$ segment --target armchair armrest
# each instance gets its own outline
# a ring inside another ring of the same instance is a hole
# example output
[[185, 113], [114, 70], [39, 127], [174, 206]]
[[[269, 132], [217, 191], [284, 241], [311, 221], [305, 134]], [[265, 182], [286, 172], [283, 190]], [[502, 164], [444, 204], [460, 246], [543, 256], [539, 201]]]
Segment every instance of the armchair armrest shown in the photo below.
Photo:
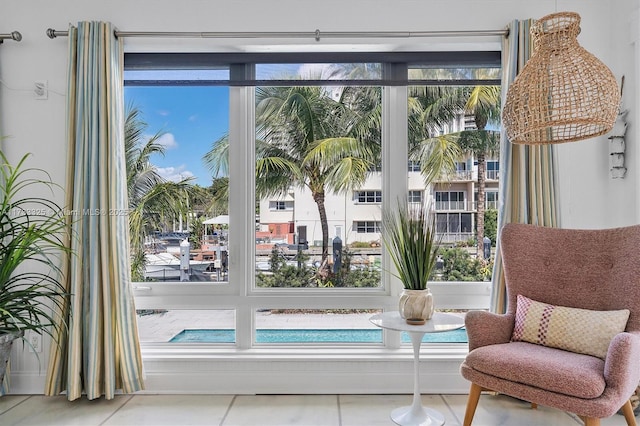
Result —
[[509, 342], [513, 331], [514, 323], [514, 316], [507, 314], [497, 314], [485, 311], [469, 311], [465, 317], [465, 325], [468, 337], [469, 345], [469, 351], [479, 347], [495, 344], [505, 343]]
[[610, 343], [605, 361], [604, 372], [604, 376], [607, 386], [617, 390], [622, 395], [626, 397], [634, 392], [640, 380], [640, 365], [638, 361], [640, 358], [640, 332], [624, 332], [616, 335]]

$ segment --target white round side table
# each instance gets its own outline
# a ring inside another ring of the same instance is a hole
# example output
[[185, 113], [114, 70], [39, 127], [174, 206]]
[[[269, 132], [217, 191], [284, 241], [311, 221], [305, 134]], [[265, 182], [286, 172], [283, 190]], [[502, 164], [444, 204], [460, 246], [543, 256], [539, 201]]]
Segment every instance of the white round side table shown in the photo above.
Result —
[[392, 311], [374, 315], [369, 320], [375, 325], [387, 329], [408, 332], [413, 346], [414, 358], [414, 388], [413, 401], [410, 406], [401, 407], [392, 411], [391, 418], [396, 424], [403, 426], [441, 426], [445, 423], [444, 415], [438, 411], [422, 405], [419, 382], [419, 362], [420, 348], [424, 334], [450, 331], [464, 327], [464, 319], [458, 315], [436, 312], [431, 319], [426, 321], [425, 325], [413, 325], [407, 324], [397, 311]]

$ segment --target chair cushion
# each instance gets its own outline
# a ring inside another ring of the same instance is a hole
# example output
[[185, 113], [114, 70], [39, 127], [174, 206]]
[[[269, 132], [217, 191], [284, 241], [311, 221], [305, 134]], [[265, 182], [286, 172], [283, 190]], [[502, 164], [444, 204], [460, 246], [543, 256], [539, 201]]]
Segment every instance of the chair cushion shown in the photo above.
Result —
[[482, 373], [503, 379], [562, 394], [587, 399], [599, 397], [604, 391], [606, 385], [604, 377], [604, 361], [596, 357], [533, 344], [524, 342], [512, 342], [500, 344], [490, 345], [475, 349], [468, 354], [465, 361], [467, 366]]
[[615, 335], [624, 331], [630, 314], [628, 309], [605, 311], [599, 311], [559, 306], [538, 302], [518, 294], [514, 329], [511, 341], [522, 341], [584, 354], [605, 358], [611, 340]]

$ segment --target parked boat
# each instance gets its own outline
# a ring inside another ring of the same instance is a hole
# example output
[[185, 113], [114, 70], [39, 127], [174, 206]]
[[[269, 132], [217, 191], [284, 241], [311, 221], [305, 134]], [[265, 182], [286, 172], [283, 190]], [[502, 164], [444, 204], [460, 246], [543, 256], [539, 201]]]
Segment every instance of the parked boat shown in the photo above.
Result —
[[[145, 278], [156, 279], [180, 279], [180, 259], [172, 254], [165, 252], [149, 254], [144, 255], [146, 260]], [[213, 261], [205, 260], [190, 260], [189, 265], [189, 274], [193, 274], [204, 273], [212, 265]]]

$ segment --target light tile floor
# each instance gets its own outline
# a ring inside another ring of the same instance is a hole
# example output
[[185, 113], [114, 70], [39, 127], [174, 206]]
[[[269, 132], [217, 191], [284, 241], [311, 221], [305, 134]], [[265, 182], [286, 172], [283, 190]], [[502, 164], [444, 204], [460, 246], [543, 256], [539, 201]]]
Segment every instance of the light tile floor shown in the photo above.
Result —
[[[91, 401], [84, 399], [68, 402], [65, 397], [45, 397], [41, 395], [8, 395], [0, 398], [0, 426], [16, 425], [27, 426], [45, 425], [84, 426], [102, 425], [107, 426], [177, 426], [188, 425], [251, 426], [359, 426], [394, 425], [389, 416], [392, 409], [411, 404], [412, 395], [155, 395], [139, 394], [135, 395], [119, 395], [111, 401], [102, 399]], [[577, 417], [551, 408], [543, 407], [533, 410], [529, 404], [501, 395], [483, 395], [474, 418], [473, 426], [574, 426], [583, 424]], [[423, 404], [444, 414], [447, 426], [461, 426], [467, 395], [422, 395]], [[615, 415], [602, 421], [602, 426], [622, 426], [626, 424], [622, 416]]]

